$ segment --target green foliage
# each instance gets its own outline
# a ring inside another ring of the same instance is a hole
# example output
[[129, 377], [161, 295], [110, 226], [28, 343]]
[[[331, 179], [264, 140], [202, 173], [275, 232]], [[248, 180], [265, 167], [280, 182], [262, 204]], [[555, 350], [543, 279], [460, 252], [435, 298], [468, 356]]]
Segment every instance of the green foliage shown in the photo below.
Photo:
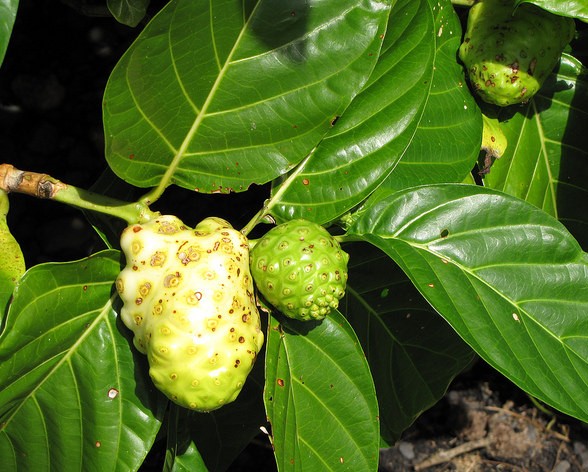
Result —
[[[0, 339], [0, 455], [6, 470], [138, 470], [153, 445], [166, 447], [164, 470], [224, 470], [261, 429], [269, 433], [279, 470], [377, 470], [379, 446], [394, 443], [418, 416], [441, 398], [453, 378], [480, 356], [525, 391], [557, 409], [588, 422], [585, 388], [588, 381], [588, 294], [587, 217], [586, 152], [581, 139], [588, 120], [586, 70], [574, 53], [583, 47], [575, 42], [530, 103], [500, 109], [475, 99], [457, 57], [465, 14], [447, 0], [340, 0], [331, 2], [287, 0], [214, 1], [172, 0], [153, 16], [113, 70], [104, 94], [105, 166], [131, 188], [150, 188], [138, 201], [117, 203], [99, 194], [111, 191], [112, 178], [102, 178], [90, 196], [71, 187], [54, 198], [92, 212], [92, 223], [112, 248], [118, 247], [121, 218], [142, 224], [153, 215], [147, 211], [173, 185], [192, 196], [195, 207], [212, 193], [247, 192], [252, 185], [268, 183], [268, 196], [259, 208], [235, 209], [256, 215], [241, 229], [245, 236], [265, 223], [304, 218], [327, 227], [350, 256], [346, 295], [323, 321], [295, 321], [263, 305], [266, 344], [236, 401], [205, 415], [172, 404], [152, 385], [146, 358], [133, 346], [132, 333], [120, 321], [121, 303], [113, 283], [126, 263], [120, 251], [111, 248], [79, 261], [20, 267], [0, 278], [0, 298], [4, 315]], [[142, 22], [148, 2], [107, 2], [118, 21], [129, 24]], [[583, 2], [536, 1], [537, 5], [575, 19], [579, 30], [587, 13]], [[2, 260], [23, 256], [15, 243], [3, 248]], [[0, 24], [0, 44], [7, 44], [13, 20]], [[492, 133], [500, 135], [500, 153], [492, 152]], [[15, 15], [16, 2], [3, 3]], [[19, 182], [3, 179], [11, 191]], [[2, 227], [2, 237], [11, 237], [8, 227]]]
[[508, 193], [531, 203], [563, 222], [585, 248], [588, 243], [588, 214], [583, 206], [576, 204], [588, 198], [585, 182], [588, 182], [588, 170], [586, 163], [588, 156], [583, 139], [584, 125], [588, 119], [584, 105], [588, 92], [586, 69], [579, 61], [568, 55], [564, 55], [559, 66], [533, 101], [514, 112], [502, 109], [497, 116], [508, 143], [504, 155], [493, 164], [491, 171], [484, 180], [488, 187]]
[[0, 0], [0, 64], [2, 63], [8, 46], [17, 12], [19, 0]]
[[0, 452], [6, 470], [48, 469], [103, 470], [135, 470], [144, 459], [161, 424], [165, 402], [145, 376], [136, 374], [145, 368], [145, 362], [137, 352], [129, 349], [128, 331], [121, 329], [116, 298], [112, 292], [112, 283], [120, 269], [120, 257], [117, 251], [106, 251], [79, 262], [42, 264], [31, 268], [21, 280], [15, 291], [0, 340], [0, 415], [2, 427], [0, 434]]
[[266, 385], [264, 397], [269, 420], [272, 426], [273, 440], [279, 470], [332, 470], [342, 466], [349, 470], [377, 470], [379, 439], [378, 411], [374, 387], [366, 360], [352, 328], [344, 317], [334, 312], [322, 322], [283, 320], [272, 317], [268, 331], [266, 359]]

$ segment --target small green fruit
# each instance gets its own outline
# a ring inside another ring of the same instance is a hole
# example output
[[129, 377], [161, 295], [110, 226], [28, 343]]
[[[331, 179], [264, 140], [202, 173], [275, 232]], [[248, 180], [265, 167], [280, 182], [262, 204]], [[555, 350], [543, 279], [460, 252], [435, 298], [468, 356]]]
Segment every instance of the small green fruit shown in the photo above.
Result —
[[122, 232], [121, 245], [127, 264], [118, 277], [116, 284], [118, 292], [124, 304], [120, 314], [123, 322], [134, 334], [134, 343], [138, 350], [147, 355], [150, 367], [149, 373], [156, 387], [177, 404], [198, 411], [210, 411], [234, 400], [240, 392], [262, 346], [264, 338], [260, 328], [260, 318], [255, 301], [253, 283], [249, 267], [249, 247], [247, 239], [223, 220], [218, 218], [207, 218], [194, 229], [187, 228], [176, 216], [165, 215], [147, 223], [129, 226]]
[[337, 308], [340, 300], [344, 295], [348, 276], [347, 267], [349, 256], [341, 248], [338, 242], [320, 225], [301, 219], [296, 219], [273, 228], [264, 235], [253, 248], [251, 254], [251, 271], [258, 289], [268, 302], [288, 317], [300, 320], [321, 320], [333, 309]]
[[470, 9], [464, 40], [459, 49], [459, 57], [464, 64], [471, 84], [482, 100], [500, 106], [505, 106], [526, 102], [535, 95], [557, 63], [565, 46], [572, 40], [576, 25], [572, 19], [553, 14], [532, 4], [524, 3], [515, 8], [513, 0], [480, 0]]

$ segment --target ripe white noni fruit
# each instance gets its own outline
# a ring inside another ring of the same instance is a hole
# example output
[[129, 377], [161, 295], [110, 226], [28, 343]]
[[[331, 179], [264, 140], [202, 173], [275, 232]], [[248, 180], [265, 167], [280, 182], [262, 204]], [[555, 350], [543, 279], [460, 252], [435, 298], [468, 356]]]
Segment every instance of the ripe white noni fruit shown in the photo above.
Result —
[[115, 282], [123, 305], [120, 315], [123, 322], [134, 334], [134, 343], [138, 350], [147, 354], [150, 368], [149, 373], [156, 387], [177, 404], [198, 411], [212, 411], [237, 398], [262, 346], [264, 338], [260, 328], [260, 317], [255, 302], [252, 278], [249, 267], [249, 245], [246, 237], [224, 220], [212, 217], [205, 219], [193, 229], [188, 228], [176, 216], [164, 215], [146, 223], [131, 225], [124, 230], [121, 237], [121, 247], [126, 258], [126, 265]]

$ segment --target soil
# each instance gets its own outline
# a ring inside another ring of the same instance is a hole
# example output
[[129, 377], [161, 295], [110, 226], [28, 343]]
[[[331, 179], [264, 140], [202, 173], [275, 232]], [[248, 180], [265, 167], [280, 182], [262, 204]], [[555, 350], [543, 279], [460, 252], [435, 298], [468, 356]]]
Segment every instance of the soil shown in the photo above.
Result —
[[[3, 151], [2, 160], [25, 170], [44, 172], [73, 185], [89, 189], [104, 167], [101, 115], [102, 93], [110, 72], [139, 30], [121, 26], [111, 19], [88, 17], [55, 0], [21, 0], [17, 21], [5, 62], [0, 70], [0, 147]], [[425, 412], [394, 446], [380, 450], [380, 472], [425, 471], [534, 471], [571, 472], [588, 471], [588, 429], [585, 424], [563, 415], [543, 411], [506, 379], [481, 362], [476, 367], [455, 380], [442, 400], [433, 408]], [[10, 226], [22, 246], [28, 266], [51, 260], [75, 260], [104, 247], [100, 239], [79, 211], [52, 202], [34, 201], [28, 196], [11, 196]], [[235, 461], [230, 471], [275, 471], [272, 451], [264, 436], [260, 435]], [[215, 212], [221, 217], [233, 210], [230, 197], [215, 199]], [[170, 192], [172, 205], [181, 206], [180, 193]], [[158, 450], [147, 460], [158, 464]], [[248, 215], [232, 215], [247, 221]], [[152, 470], [146, 462], [144, 470]]]
[[393, 447], [380, 450], [380, 472], [426, 471], [486, 472], [493, 471], [518, 472], [579, 472], [588, 470], [588, 426], [577, 420], [555, 412], [540, 404], [536, 404], [533, 400], [509, 381], [484, 363], [480, 361], [474, 369], [458, 377], [451, 385], [443, 399], [431, 409], [423, 414]]

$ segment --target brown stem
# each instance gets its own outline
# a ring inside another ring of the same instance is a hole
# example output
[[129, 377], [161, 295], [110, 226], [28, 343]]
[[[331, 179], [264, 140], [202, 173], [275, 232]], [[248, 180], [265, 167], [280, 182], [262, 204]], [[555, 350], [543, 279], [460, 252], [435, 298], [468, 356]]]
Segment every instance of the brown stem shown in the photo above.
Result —
[[83, 209], [103, 213], [123, 219], [129, 223], [144, 223], [159, 214], [150, 210], [143, 202], [125, 202], [63, 183], [49, 175], [34, 172], [22, 171], [9, 164], [0, 164], [0, 189], [8, 193], [13, 192], [25, 194], [39, 198], [53, 200]]
[[54, 198], [55, 194], [66, 187], [66, 185], [46, 174], [42, 174], [33, 172], [22, 171], [9, 164], [0, 164], [0, 188], [8, 193], [12, 192], [21, 193], [44, 199], [50, 199]]

